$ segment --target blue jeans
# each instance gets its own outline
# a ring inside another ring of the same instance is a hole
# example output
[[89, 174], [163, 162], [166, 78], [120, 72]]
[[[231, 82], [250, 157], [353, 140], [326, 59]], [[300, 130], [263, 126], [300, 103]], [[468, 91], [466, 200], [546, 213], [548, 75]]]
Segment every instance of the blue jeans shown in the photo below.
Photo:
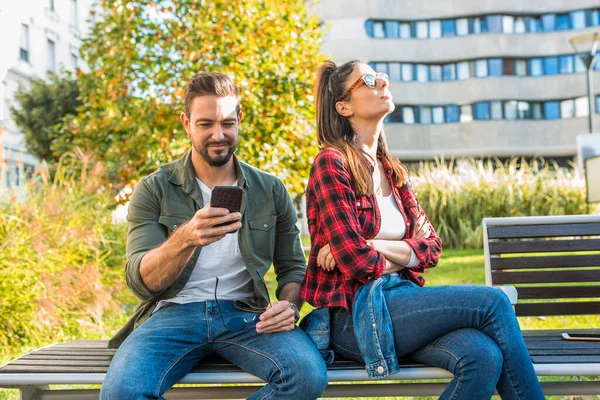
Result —
[[[383, 292], [392, 320], [397, 354], [450, 371], [455, 375], [439, 399], [490, 399], [496, 388], [502, 399], [539, 400], [545, 399], [536, 376], [515, 315], [507, 296], [499, 290], [484, 286], [462, 285], [421, 288], [408, 280], [402, 286]], [[336, 353], [354, 360], [363, 362], [354, 332], [352, 314], [338, 307], [331, 312], [331, 344]]]
[[[325, 363], [316, 348], [301, 329], [297, 328], [292, 331], [267, 334], [257, 333], [253, 324], [240, 331], [231, 332], [225, 329], [215, 301], [168, 305], [156, 312], [127, 338], [118, 349], [111, 363], [99, 395], [102, 400], [163, 399], [162, 395], [188, 373], [209, 352], [215, 353], [246, 371], [266, 381], [266, 385], [252, 395], [249, 399], [314, 399], [320, 396], [327, 385], [327, 372]], [[224, 321], [238, 315], [250, 322], [255, 314], [240, 311], [235, 308], [232, 301], [219, 301]]]

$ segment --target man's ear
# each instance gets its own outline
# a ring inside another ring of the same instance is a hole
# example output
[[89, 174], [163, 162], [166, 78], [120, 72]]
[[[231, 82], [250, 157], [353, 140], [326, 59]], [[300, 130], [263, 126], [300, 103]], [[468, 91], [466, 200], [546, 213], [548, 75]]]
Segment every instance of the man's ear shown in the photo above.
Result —
[[182, 112], [180, 115], [180, 120], [186, 131], [189, 135], [189, 129], [190, 121], [188, 117], [185, 113], [186, 112]]
[[336, 111], [341, 115], [347, 118], [352, 116], [353, 112], [351, 108], [349, 108], [347, 103], [343, 101], [337, 101], [335, 105]]

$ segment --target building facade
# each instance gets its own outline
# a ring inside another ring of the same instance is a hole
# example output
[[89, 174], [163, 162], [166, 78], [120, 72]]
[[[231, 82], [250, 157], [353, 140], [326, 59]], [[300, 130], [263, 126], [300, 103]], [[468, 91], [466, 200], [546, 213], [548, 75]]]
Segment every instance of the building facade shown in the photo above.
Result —
[[85, 67], [80, 60], [79, 51], [81, 40], [87, 32], [91, 24], [90, 15], [93, 0], [26, 0], [17, 2], [9, 2], [0, 9], [0, 34], [2, 38], [2, 60], [0, 64], [0, 151], [0, 187], [11, 188], [20, 186], [27, 175], [31, 173], [39, 161], [27, 152], [23, 134], [11, 119], [10, 110], [14, 93], [20, 85], [26, 85], [31, 77], [45, 78], [48, 72], [57, 72], [61, 69], [72, 70]]
[[[589, 133], [588, 122], [589, 108], [585, 67], [569, 43], [569, 39], [582, 34], [600, 31], [600, 3], [596, 0], [440, 0], [417, 1], [413, 0], [326, 0], [317, 5], [317, 11], [329, 29], [321, 50], [339, 63], [356, 58], [370, 63], [376, 71], [388, 73], [396, 109], [386, 120], [386, 135], [391, 152], [402, 160], [413, 161], [441, 157], [505, 157], [516, 156], [573, 157], [577, 154], [576, 135]], [[594, 70], [595, 96], [600, 94], [600, 60]], [[594, 118], [600, 122], [600, 102], [597, 97]]]

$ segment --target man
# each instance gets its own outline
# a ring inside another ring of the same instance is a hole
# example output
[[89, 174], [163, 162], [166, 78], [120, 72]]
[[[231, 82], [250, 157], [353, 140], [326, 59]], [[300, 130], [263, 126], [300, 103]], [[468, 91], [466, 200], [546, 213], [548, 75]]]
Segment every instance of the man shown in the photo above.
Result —
[[[112, 361], [101, 390], [101, 399], [163, 399], [162, 394], [188, 373], [209, 351], [217, 354], [267, 382], [251, 399], [313, 399], [319, 397], [327, 384], [326, 367], [318, 351], [304, 333], [295, 327], [301, 304], [299, 289], [305, 275], [306, 265], [299, 239], [294, 207], [284, 186], [279, 180], [240, 161], [233, 154], [238, 144], [238, 129], [241, 117], [238, 89], [226, 75], [215, 73], [198, 73], [188, 84], [185, 94], [185, 111], [179, 117], [192, 142], [192, 148], [182, 157], [141, 180], [134, 190], [129, 207], [126, 275], [128, 286], [142, 301], [132, 319], [110, 342], [111, 347], [120, 346]], [[237, 185], [245, 190], [240, 213], [210, 206], [212, 187]], [[277, 302], [271, 302], [263, 278], [272, 263], [278, 276]]]

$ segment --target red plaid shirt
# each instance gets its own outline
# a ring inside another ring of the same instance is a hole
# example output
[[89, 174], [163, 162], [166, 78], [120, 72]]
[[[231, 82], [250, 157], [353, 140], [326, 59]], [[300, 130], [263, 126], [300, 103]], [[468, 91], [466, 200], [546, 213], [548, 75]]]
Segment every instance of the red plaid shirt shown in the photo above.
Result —
[[[342, 155], [337, 149], [322, 150], [313, 163], [307, 188], [307, 216], [311, 240], [311, 248], [306, 275], [301, 290], [301, 297], [315, 307], [340, 306], [350, 310], [357, 289], [367, 281], [381, 277], [386, 264], [384, 256], [372, 247], [367, 245], [366, 241], [375, 237], [380, 228], [380, 214], [375, 195], [356, 196], [351, 175]], [[419, 272], [437, 265], [441, 252], [441, 240], [433, 229], [427, 239], [414, 238], [414, 226], [419, 216], [424, 213], [409, 185], [399, 188], [395, 187], [395, 177], [390, 163], [384, 159], [383, 164], [387, 179], [391, 184], [393, 193], [406, 224], [405, 240], [414, 251], [419, 261], [418, 266], [402, 269], [402, 275], [421, 286], [426, 282]], [[327, 271], [318, 266], [316, 260], [320, 249], [326, 244], [330, 245], [331, 251], [337, 265], [332, 271]]]

